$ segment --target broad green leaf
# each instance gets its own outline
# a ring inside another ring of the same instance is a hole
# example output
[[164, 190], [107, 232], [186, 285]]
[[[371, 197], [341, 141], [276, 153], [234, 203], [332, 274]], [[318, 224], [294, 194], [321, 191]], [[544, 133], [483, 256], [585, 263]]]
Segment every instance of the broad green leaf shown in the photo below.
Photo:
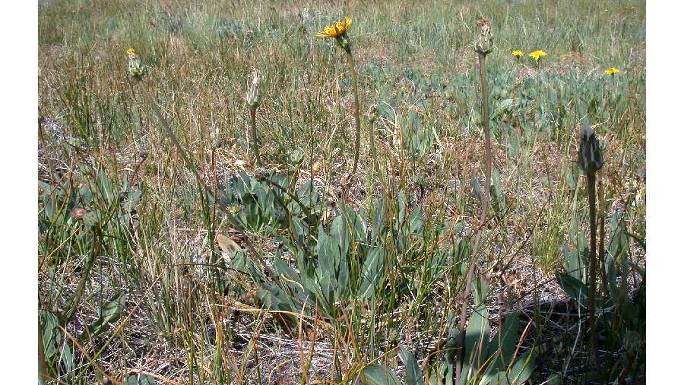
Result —
[[580, 303], [584, 303], [587, 297], [588, 290], [586, 285], [582, 282], [570, 275], [565, 273], [560, 272], [556, 272], [556, 278], [558, 282], [561, 287], [569, 297], [579, 300]]
[[93, 335], [97, 335], [104, 331], [110, 323], [114, 322], [118, 319], [122, 312], [126, 302], [126, 295], [122, 293], [116, 296], [102, 307], [98, 319], [94, 323], [89, 326], [90, 330]]
[[362, 282], [359, 291], [359, 296], [364, 299], [371, 299], [375, 294], [375, 288], [383, 272], [385, 253], [384, 248], [380, 247], [375, 247], [370, 250], [362, 267]]
[[483, 188], [475, 176], [471, 180], [471, 186], [475, 195], [478, 200], [479, 201], [483, 201], [482, 200], [484, 196], [484, 192]]
[[60, 353], [63, 369], [65, 374], [67, 378], [71, 378], [72, 373], [75, 367], [74, 362], [74, 358], [72, 350], [69, 345], [68, 341], [66, 339], [62, 345], [61, 354]]
[[333, 254], [333, 250], [337, 251], [337, 244], [333, 245], [333, 242], [320, 224], [319, 226], [317, 243], [318, 265], [316, 270], [317, 272], [318, 280], [321, 291], [324, 297], [327, 302], [332, 302], [332, 293], [334, 289], [334, 279], [336, 274], [335, 263], [335, 257]]
[[511, 380], [510, 385], [522, 385], [529, 379], [533, 372], [535, 368], [534, 360], [530, 353], [531, 352], [527, 352], [522, 354], [511, 369], [507, 377]]
[[490, 332], [490, 327], [488, 321], [488, 313], [484, 303], [480, 303], [473, 311], [466, 330], [465, 342], [463, 360], [462, 383], [473, 376], [486, 361], [488, 349], [488, 343]]
[[400, 345], [400, 357], [405, 367], [405, 377], [406, 385], [423, 385], [424, 383], [422, 372], [414, 355], [409, 351], [408, 351], [404, 345]]
[[266, 309], [295, 312], [300, 311], [294, 303], [290, 296], [277, 285], [268, 282], [263, 284], [263, 287], [257, 290], [257, 296]]
[[502, 370], [507, 368], [512, 363], [511, 361], [515, 352], [519, 337], [519, 317], [517, 313], [513, 313], [506, 316], [501, 330], [493, 340], [494, 348], [500, 350], [500, 354], [497, 358], [496, 367]]
[[347, 256], [349, 249], [350, 240], [349, 239], [349, 232], [347, 226], [347, 222], [345, 219], [344, 214], [341, 214], [333, 220], [330, 236], [332, 242], [331, 246], [336, 249], [333, 252], [335, 269], [336, 269], [334, 277], [336, 282], [335, 291], [336, 297], [339, 298], [349, 290], [349, 270]]
[[156, 384], [155, 380], [151, 377], [147, 375], [143, 374], [132, 374], [134, 375], [129, 375], [126, 379], [124, 383], [124, 385], [154, 385]]
[[46, 360], [50, 360], [58, 352], [57, 349], [59, 333], [57, 327], [59, 322], [56, 316], [50, 312], [45, 310], [41, 310], [42, 319], [43, 323], [43, 335], [41, 336], [43, 340], [43, 348], [44, 346]]
[[362, 383], [370, 385], [400, 385], [400, 382], [393, 371], [389, 367], [379, 364], [375, 364], [377, 365], [368, 366], [363, 369], [362, 374]]
[[485, 301], [488, 294], [490, 290], [489, 286], [486, 281], [483, 280], [478, 277], [472, 282], [475, 302], [476, 305], [480, 305]]

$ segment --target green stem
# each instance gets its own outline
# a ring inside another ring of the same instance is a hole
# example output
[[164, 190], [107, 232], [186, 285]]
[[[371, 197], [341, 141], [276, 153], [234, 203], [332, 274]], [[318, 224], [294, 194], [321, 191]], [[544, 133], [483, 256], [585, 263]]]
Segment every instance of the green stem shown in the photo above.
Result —
[[588, 299], [589, 325], [591, 330], [590, 339], [591, 353], [594, 363], [597, 364], [597, 350], [596, 342], [597, 338], [595, 320], [595, 306], [596, 284], [596, 264], [597, 260], [596, 251], [596, 235], [597, 231], [596, 220], [596, 174], [592, 171], [587, 173], [587, 182], [590, 224], [590, 243], [589, 266], [589, 277], [588, 282], [589, 286]]
[[261, 166], [261, 162], [257, 135], [256, 128], [256, 107], [249, 106], [250, 122], [250, 138], [252, 149], [255, 155], [256, 161], [256, 166]]
[[482, 119], [485, 139], [485, 180], [484, 193], [480, 218], [480, 229], [473, 246], [473, 251], [474, 259], [472, 260], [467, 273], [465, 286], [463, 292], [460, 296], [461, 303], [461, 313], [459, 321], [459, 330], [460, 332], [458, 342], [459, 349], [455, 357], [454, 368], [455, 383], [460, 383], [461, 370], [463, 359], [463, 349], [465, 342], [467, 308], [474, 275], [474, 271], [479, 259], [479, 245], [484, 227], [487, 221], [488, 212], [490, 197], [491, 175], [492, 169], [492, 159], [491, 142], [489, 124], [489, 119], [488, 90], [486, 76], [486, 54], [478, 53], [480, 78]]
[[355, 69], [355, 65], [353, 56], [350, 50], [346, 50], [348, 62], [351, 70], [352, 76], [352, 83], [354, 98], [354, 111], [355, 127], [356, 131], [355, 133], [354, 156], [353, 166], [351, 176], [355, 175], [357, 169], [359, 156], [360, 146], [360, 136], [361, 132], [360, 121], [360, 113], [359, 111], [360, 107], [359, 103], [358, 86], [358, 77]]

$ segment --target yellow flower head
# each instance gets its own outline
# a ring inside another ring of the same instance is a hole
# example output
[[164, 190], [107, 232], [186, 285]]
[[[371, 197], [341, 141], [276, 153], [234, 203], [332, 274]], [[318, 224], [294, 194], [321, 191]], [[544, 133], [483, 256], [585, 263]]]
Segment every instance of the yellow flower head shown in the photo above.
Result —
[[527, 55], [536, 61], [537, 61], [541, 58], [543, 58], [548, 55], [546, 53], [546, 52], [542, 50], [536, 50], [532, 52], [529, 55]]
[[352, 21], [351, 17], [346, 16], [344, 20], [337, 21], [337, 22], [324, 28], [323, 31], [316, 33], [315, 37], [324, 37], [337, 38], [342, 36], [346, 34], [347, 30], [351, 25]]
[[621, 72], [618, 68], [614, 67], [609, 67], [603, 72], [607, 75], [611, 75], [612, 76]]
[[138, 56], [133, 48], [129, 48], [126, 52], [128, 57], [128, 68], [129, 72], [135, 79], [140, 80], [145, 71], [145, 67], [141, 64], [141, 60], [139, 56]]
[[524, 54], [522, 50], [518, 49], [511, 51], [511, 55], [517, 58], [520, 58]]

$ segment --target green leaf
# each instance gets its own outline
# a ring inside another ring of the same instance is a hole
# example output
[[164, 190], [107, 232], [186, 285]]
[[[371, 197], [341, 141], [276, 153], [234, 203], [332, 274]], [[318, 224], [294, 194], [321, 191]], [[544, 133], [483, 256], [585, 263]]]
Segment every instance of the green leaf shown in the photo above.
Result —
[[533, 372], [535, 368], [534, 360], [530, 352], [526, 352], [518, 359], [513, 367], [507, 377], [511, 380], [510, 385], [522, 385], [529, 379]]
[[374, 297], [376, 286], [382, 274], [384, 264], [385, 252], [383, 247], [375, 247], [370, 250], [362, 267], [362, 283], [359, 292], [359, 296], [363, 299], [369, 299]]
[[384, 233], [385, 229], [386, 211], [385, 202], [383, 198], [379, 198], [376, 203], [375, 208], [375, 214], [373, 223], [372, 234], [373, 241], [377, 242]]
[[334, 289], [335, 265], [335, 257], [332, 250], [337, 249], [336, 245], [332, 247], [333, 242], [325, 231], [321, 225], [319, 225], [317, 244], [318, 264], [316, 271], [321, 292], [326, 302], [331, 303], [332, 301], [332, 293]]
[[507, 111], [511, 109], [513, 106], [514, 102], [515, 101], [511, 98], [507, 99], [504, 99], [496, 103], [496, 105], [493, 110], [495, 111], [491, 114], [491, 119], [494, 119], [503, 114]]
[[463, 361], [462, 382], [469, 378], [469, 375], [475, 374], [480, 367], [485, 363], [487, 357], [490, 328], [488, 321], [488, 314], [484, 302], [476, 306], [470, 319], [466, 331]]
[[98, 183], [100, 191], [107, 204], [111, 204], [114, 201], [115, 195], [113, 191], [113, 186], [105, 171], [98, 172]]
[[351, 229], [354, 240], [358, 242], [367, 243], [367, 227], [365, 222], [362, 217], [353, 210], [353, 209], [346, 205], [341, 206], [342, 211], [346, 217]]
[[474, 295], [473, 296], [475, 300], [475, 304], [478, 305], [482, 304], [485, 300], [490, 291], [489, 286], [486, 282], [478, 277], [472, 282]]
[[409, 351], [408, 351], [404, 345], [400, 345], [400, 357], [405, 367], [405, 377], [406, 385], [423, 385], [424, 383], [422, 372], [414, 355]]
[[472, 177], [471, 182], [471, 186], [475, 195], [478, 200], [478, 201], [482, 201], [484, 196], [484, 192], [483, 188], [479, 182], [476, 177]]
[[74, 370], [75, 369], [73, 353], [67, 341], [65, 340], [62, 346], [61, 359], [64, 370], [65, 375], [69, 378]]
[[153, 385], [157, 382], [151, 377], [147, 375], [138, 373], [138, 374], [129, 375], [126, 379], [124, 383], [124, 385]]
[[568, 274], [560, 272], [556, 272], [556, 278], [558, 282], [561, 287], [569, 297], [576, 299], [583, 304], [587, 297], [588, 290], [585, 284], [574, 277]]
[[263, 284], [263, 287], [257, 290], [257, 296], [264, 307], [273, 310], [296, 312], [298, 311], [298, 307], [294, 305], [294, 303], [290, 296], [278, 286], [269, 282]]
[[494, 209], [499, 215], [504, 211], [505, 207], [505, 198], [502, 187], [501, 182], [501, 176], [498, 170], [495, 167], [492, 171], [492, 185], [490, 189], [491, 194], [493, 203]]
[[43, 323], [43, 335], [41, 336], [43, 340], [43, 348], [44, 346], [46, 360], [50, 360], [58, 352], [57, 347], [59, 335], [57, 326], [59, 322], [56, 316], [50, 312], [45, 310], [41, 310], [42, 319]]
[[500, 350], [500, 354], [498, 358], [496, 367], [502, 370], [507, 368], [512, 362], [513, 356], [515, 352], [518, 341], [519, 335], [518, 336], [520, 326], [519, 317], [517, 313], [506, 315], [502, 329], [496, 337], [495, 337], [493, 342], [498, 350]]
[[88, 327], [93, 335], [97, 335], [104, 331], [107, 328], [109, 324], [114, 322], [118, 319], [122, 312], [126, 302], [126, 295], [122, 293], [117, 295], [108, 302], [100, 309], [100, 313], [98, 319]]
[[362, 374], [362, 383], [370, 385], [400, 385], [400, 382], [393, 371], [389, 367], [379, 364], [375, 364], [377, 365], [368, 366], [363, 369]]

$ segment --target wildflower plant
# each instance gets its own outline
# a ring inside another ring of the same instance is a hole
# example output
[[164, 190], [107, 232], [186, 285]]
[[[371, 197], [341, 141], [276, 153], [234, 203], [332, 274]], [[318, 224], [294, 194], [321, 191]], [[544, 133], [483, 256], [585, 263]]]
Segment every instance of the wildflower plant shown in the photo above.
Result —
[[[491, 136], [489, 122], [490, 117], [489, 112], [489, 93], [486, 76], [486, 56], [491, 53], [494, 47], [494, 38], [492, 30], [491, 21], [482, 17], [477, 23], [480, 28], [480, 32], [475, 39], [475, 51], [478, 57], [481, 93], [481, 99], [482, 121], [485, 140], [485, 186], [483, 194], [482, 205], [480, 216], [480, 225], [484, 226], [487, 220], [491, 191], [492, 159]], [[468, 301], [466, 300], [469, 296], [474, 276], [474, 271], [477, 264], [479, 242], [481, 238], [481, 231], [474, 243], [474, 254], [476, 259], [471, 262], [466, 277], [466, 281], [464, 290], [460, 298], [462, 299], [461, 310], [461, 314], [458, 327], [460, 331], [458, 339], [458, 346], [464, 346], [466, 337], [466, 329]], [[467, 358], [460, 350], [455, 361], [455, 370], [456, 378], [455, 383], [460, 383], [461, 369]]]
[[128, 48], [127, 52], [128, 62], [128, 70], [130, 75], [136, 80], [141, 80], [145, 72], [145, 67], [141, 63], [140, 57], [137, 54], [133, 48]]
[[621, 70], [615, 67], [608, 67], [604, 72], [605, 74], [610, 76], [612, 77], [617, 74], [621, 73]]
[[511, 52], [511, 55], [517, 59], [518, 60], [524, 55], [523, 51], [519, 49], [516, 49]]
[[546, 51], [540, 50], [535, 50], [528, 54], [529, 57], [533, 60], [534, 60], [537, 65], [538, 69], [540, 67], [541, 63], [541, 59], [545, 58], [547, 55]]
[[358, 91], [358, 83], [354, 60], [351, 49], [352, 45], [347, 33], [349, 28], [352, 24], [352, 18], [347, 15], [344, 19], [327, 26], [321, 31], [315, 34], [316, 37], [327, 38], [333, 38], [339, 47], [343, 49], [346, 54], [347, 59], [352, 75], [352, 83], [354, 98], [354, 116], [356, 129], [354, 151], [354, 157], [353, 166], [350, 178], [356, 173], [358, 164], [360, 145], [360, 109]]
[[[180, 157], [193, 174], [200, 192], [200, 204], [202, 208], [204, 224], [209, 230], [208, 233], [209, 243], [214, 245], [214, 219], [211, 214], [210, 203], [213, 199], [211, 191], [201, 178], [197, 169], [189, 156], [180, 143], [170, 124], [161, 112], [154, 98], [151, 85], [142, 83], [144, 73], [146, 73], [145, 68], [141, 63], [141, 59], [132, 47], [127, 50], [129, 73], [135, 81], [137, 89], [141, 90], [142, 102], [151, 107], [153, 112], [159, 121], [161, 130], [172, 143]], [[218, 269], [212, 268], [211, 272], [211, 277], [215, 284], [218, 282]], [[217, 258], [217, 253], [212, 253], [211, 263]], [[134, 98], [136, 94], [134, 90]]]
[[583, 121], [582, 126], [578, 156], [578, 165], [585, 173], [587, 177], [587, 186], [590, 222], [589, 276], [588, 279], [588, 300], [589, 326], [591, 331], [590, 340], [593, 361], [597, 364], [597, 337], [595, 323], [595, 305], [598, 257], [597, 252], [596, 197], [596, 172], [601, 169], [604, 163], [602, 152], [598, 141], [593, 131], [586, 121]]

